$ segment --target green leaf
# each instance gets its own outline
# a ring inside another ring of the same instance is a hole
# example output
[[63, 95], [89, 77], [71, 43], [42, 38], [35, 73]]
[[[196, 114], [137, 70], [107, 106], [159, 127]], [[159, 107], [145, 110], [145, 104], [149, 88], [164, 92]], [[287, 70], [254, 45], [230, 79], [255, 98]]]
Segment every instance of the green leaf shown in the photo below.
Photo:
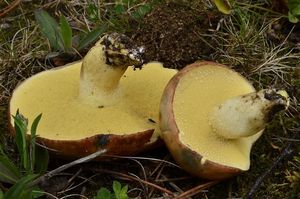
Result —
[[225, 14], [230, 14], [231, 12], [231, 7], [228, 1], [226, 0], [214, 0], [214, 2], [219, 11]]
[[288, 0], [288, 8], [290, 11], [296, 7], [300, 4], [300, 0]]
[[295, 16], [289, 11], [288, 14], [288, 18], [291, 23], [297, 23], [299, 21], [297, 17]]
[[95, 20], [99, 19], [99, 14], [97, 6], [94, 4], [89, 4], [86, 10], [87, 11], [87, 15], [91, 20]]
[[42, 116], [42, 114], [39, 114], [34, 120], [32, 123], [31, 128], [31, 136], [35, 137], [36, 135], [36, 131], [39, 123]]
[[103, 24], [105, 25], [103, 25], [98, 28], [97, 28], [90, 32], [80, 41], [78, 46], [77, 49], [80, 50], [86, 47], [93, 42], [98, 39], [99, 39], [99, 36], [104, 33], [107, 29], [107, 25]]
[[35, 187], [32, 191], [32, 198], [38, 198], [45, 195], [45, 192], [40, 189], [41, 188]]
[[20, 175], [20, 173], [18, 171], [16, 166], [7, 158], [3, 156], [0, 156], [0, 182], [3, 182], [13, 184], [19, 179]]
[[120, 198], [118, 199], [128, 199], [127, 190], [128, 192], [128, 186], [127, 185], [125, 186], [121, 189], [121, 191], [119, 195]]
[[112, 198], [112, 194], [111, 193], [108, 189], [104, 188], [101, 188], [97, 193], [97, 195], [92, 199], [110, 199]]
[[117, 181], [113, 181], [113, 188], [115, 196], [116, 199], [128, 199], [127, 190], [128, 192], [128, 187], [127, 185], [122, 188], [122, 187], [121, 183]]
[[113, 9], [113, 13], [117, 15], [119, 15], [125, 12], [125, 9], [123, 5], [121, 4], [116, 4]]
[[4, 194], [2, 190], [1, 189], [0, 187], [0, 199], [4, 199]]
[[18, 110], [15, 116], [13, 116], [16, 135], [16, 142], [19, 153], [21, 157], [21, 163], [25, 169], [27, 171], [28, 171], [30, 166], [28, 149], [27, 148], [26, 135], [27, 131], [28, 121], [23, 115], [19, 114], [19, 112]]
[[300, 15], [300, 3], [292, 9], [290, 11], [293, 15], [297, 16]]
[[36, 146], [35, 155], [36, 160], [35, 165], [35, 171], [40, 174], [42, 174], [46, 172], [48, 167], [49, 159], [49, 154], [47, 149], [41, 146], [38, 145]]
[[7, 156], [3, 151], [1, 147], [0, 148], [0, 180], [1, 182], [12, 183], [12, 184], [14, 183], [20, 178], [21, 174], [17, 167]]
[[38, 175], [35, 175], [31, 174], [23, 177], [16, 183], [5, 193], [4, 198], [7, 199], [32, 199], [27, 197], [31, 196], [32, 189], [33, 188], [28, 186], [30, 182], [34, 180]]
[[141, 17], [138, 11], [137, 10], [131, 13], [131, 17], [136, 20], [140, 20], [141, 18]]
[[61, 34], [63, 39], [65, 50], [70, 50], [72, 47], [72, 30], [68, 22], [64, 16], [62, 15], [60, 18], [60, 24]]
[[113, 181], [113, 189], [115, 194], [117, 194], [121, 192], [121, 187], [122, 189], [121, 184], [121, 183], [117, 181]]
[[144, 17], [143, 16], [150, 12], [152, 8], [151, 7], [149, 4], [144, 4], [138, 7], [138, 11], [140, 15], [140, 16]]
[[30, 156], [31, 170], [33, 173], [35, 164], [36, 157], [35, 159], [36, 151], [36, 133], [37, 127], [42, 116], [42, 114], [41, 114], [37, 116], [33, 122], [31, 126], [31, 134], [30, 151]]
[[148, 4], [142, 4], [144, 5], [140, 5], [137, 9], [137, 10], [132, 13], [131, 16], [136, 20], [142, 19], [145, 15], [151, 11], [152, 7]]
[[50, 44], [53, 49], [63, 51], [64, 49], [63, 41], [61, 33], [59, 30], [59, 27], [57, 23], [53, 17], [52, 17], [46, 12], [42, 10], [38, 10], [34, 12], [36, 20], [39, 25], [41, 29], [42, 34], [48, 39]]

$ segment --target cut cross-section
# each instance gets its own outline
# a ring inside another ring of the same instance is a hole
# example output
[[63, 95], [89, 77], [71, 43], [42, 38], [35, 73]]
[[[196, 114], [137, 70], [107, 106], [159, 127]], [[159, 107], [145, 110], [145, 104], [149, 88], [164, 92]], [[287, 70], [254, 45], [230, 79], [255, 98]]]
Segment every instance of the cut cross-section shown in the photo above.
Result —
[[[272, 95], [277, 96], [276, 100], [271, 100], [265, 99], [264, 91], [256, 93], [254, 88], [244, 77], [232, 70], [222, 65], [211, 62], [199, 62], [188, 66], [178, 73], [171, 79], [164, 92], [161, 103], [161, 121], [160, 121], [162, 136], [172, 154], [179, 164], [188, 171], [199, 176], [211, 179], [222, 179], [236, 174], [242, 171], [248, 170], [250, 163], [250, 152], [252, 144], [259, 138], [267, 121], [265, 116], [269, 115], [270, 112], [274, 113], [274, 106], [276, 111], [284, 109], [287, 105], [287, 97], [280, 95], [274, 91]], [[246, 111], [251, 108], [253, 111]]]
[[31, 122], [38, 114], [43, 113], [37, 132], [39, 141], [60, 155], [72, 157], [79, 157], [87, 155], [101, 149], [107, 149], [107, 154], [122, 155], [132, 155], [156, 145], [159, 141], [157, 125], [161, 95], [168, 81], [178, 71], [164, 68], [160, 63], [151, 63], [144, 65], [142, 70], [127, 66], [134, 64], [141, 64], [140, 57], [142, 50], [130, 44], [130, 40], [123, 35], [114, 33], [103, 37], [101, 41], [89, 51], [83, 61], [70, 64], [63, 67], [42, 72], [28, 79], [14, 90], [10, 103], [10, 114], [11, 126], [14, 125], [12, 117], [18, 110]]

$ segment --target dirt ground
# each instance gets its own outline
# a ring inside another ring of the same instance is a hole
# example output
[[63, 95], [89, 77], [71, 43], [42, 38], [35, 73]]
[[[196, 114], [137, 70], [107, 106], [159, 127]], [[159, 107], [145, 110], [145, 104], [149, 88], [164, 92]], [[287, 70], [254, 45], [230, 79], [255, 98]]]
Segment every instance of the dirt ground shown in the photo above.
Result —
[[210, 55], [214, 50], [214, 46], [219, 45], [213, 41], [208, 41], [209, 36], [205, 35], [212, 35], [214, 30], [217, 28], [218, 17], [219, 13], [206, 13], [199, 11], [192, 10], [188, 7], [170, 3], [170, 4], [159, 7], [155, 9], [145, 17], [141, 24], [141, 26], [133, 36], [133, 39], [139, 44], [145, 46], [146, 52], [146, 57], [148, 61], [158, 61], [163, 63], [165, 67], [181, 69], [185, 66], [198, 60], [205, 60], [210, 59]]

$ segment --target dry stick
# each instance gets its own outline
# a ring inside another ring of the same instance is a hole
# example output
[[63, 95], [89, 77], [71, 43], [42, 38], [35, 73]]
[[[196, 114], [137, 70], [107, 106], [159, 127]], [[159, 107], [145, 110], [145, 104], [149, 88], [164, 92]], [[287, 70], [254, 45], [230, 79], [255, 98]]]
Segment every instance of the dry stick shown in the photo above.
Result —
[[69, 168], [78, 164], [79, 164], [90, 161], [91, 160], [107, 152], [107, 151], [108, 150], [104, 149], [91, 154], [82, 158], [76, 160], [67, 164], [61, 166], [39, 177], [30, 183], [30, 186], [32, 186], [36, 185], [42, 181], [43, 181], [50, 178], [56, 174], [61, 172]]
[[[150, 173], [150, 177], [152, 177], [152, 175], [154, 175], [161, 167], [161, 165], [165, 162], [159, 162], [159, 163], [154, 170]], [[164, 159], [165, 160], [167, 156], [165, 156]], [[156, 177], [157, 177], [157, 176], [156, 175]]]
[[[161, 173], [164, 168], [164, 166], [165, 162], [160, 162], [158, 165], [150, 175], [151, 177], [157, 170], [158, 172], [155, 178], [155, 181], [158, 179], [161, 174]], [[150, 194], [149, 192], [149, 197], [151, 197], [154, 191], [154, 189], [151, 189]], [[165, 161], [166, 157], [166, 155], [164, 159]]]
[[152, 183], [135, 177], [122, 173], [118, 172], [105, 169], [99, 169], [97, 168], [93, 170], [96, 170], [94, 171], [100, 172], [107, 173], [123, 177], [124, 178], [126, 178], [130, 180], [134, 180], [145, 184], [157, 189], [161, 191], [166, 193], [171, 196], [174, 197], [174, 193], [169, 190]]
[[[73, 184], [71, 184], [74, 179], [81, 173], [82, 169], [81, 168], [73, 175], [72, 175], [70, 179], [69, 178], [66, 184], [61, 190], [62, 191], [56, 192], [59, 194], [66, 192], [67, 189], [67, 192], [70, 188], [71, 186], [71, 189]], [[87, 181], [82, 181], [85, 182]]]
[[[180, 194], [182, 194], [184, 191], [180, 188], [174, 183], [170, 181], [167, 181], [170, 186]], [[162, 175], [163, 178], [167, 180], [168, 180], [166, 176]]]
[[2, 10], [0, 10], [0, 18], [4, 17], [6, 15], [20, 4], [21, 0], [16, 0], [12, 2], [6, 7]]
[[172, 178], [158, 179], [154, 181], [158, 182], [173, 182], [178, 181], [189, 180], [194, 178], [196, 177], [189, 175], [191, 176], [185, 176], [176, 178]]
[[203, 184], [197, 186], [181, 194], [174, 198], [175, 199], [184, 199], [195, 195], [207, 188], [211, 187], [211, 186], [216, 184], [220, 181], [210, 181], [210, 182]]
[[258, 178], [250, 190], [244, 198], [245, 199], [252, 199], [254, 194], [261, 185], [264, 180], [269, 174], [275, 170], [276, 166], [285, 158], [289, 156], [293, 153], [293, 150], [289, 149], [291, 148], [291, 142], [283, 151], [280, 155], [275, 161], [269, 169], [267, 170], [259, 177]]
[[164, 160], [155, 158], [142, 157], [134, 156], [126, 156], [110, 155], [103, 155], [106, 157], [118, 158], [123, 159], [129, 159], [144, 160], [154, 161], [167, 163], [168, 164], [181, 169], [181, 167], [169, 161]]

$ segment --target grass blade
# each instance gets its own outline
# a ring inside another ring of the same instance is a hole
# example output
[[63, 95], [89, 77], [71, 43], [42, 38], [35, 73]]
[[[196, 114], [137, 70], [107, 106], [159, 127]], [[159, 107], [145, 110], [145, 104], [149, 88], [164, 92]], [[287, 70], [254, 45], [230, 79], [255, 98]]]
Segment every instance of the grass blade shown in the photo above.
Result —
[[32, 191], [32, 198], [38, 198], [45, 195], [45, 192], [39, 188], [37, 187], [35, 187]]
[[36, 146], [35, 155], [36, 160], [35, 165], [35, 171], [40, 174], [42, 174], [46, 172], [48, 167], [49, 159], [49, 154], [47, 149], [41, 146], [38, 145]]
[[106, 26], [105, 24], [101, 26], [90, 32], [80, 41], [78, 46], [77, 49], [80, 50], [81, 50], [86, 47], [97, 39], [98, 39], [100, 35], [104, 33], [107, 29], [107, 24]]
[[18, 168], [17, 167], [7, 156], [3, 151], [1, 147], [0, 148], [0, 181], [3, 182], [10, 183], [14, 183], [19, 179], [21, 175]]
[[72, 47], [72, 30], [68, 22], [64, 16], [62, 15], [60, 18], [60, 26], [61, 34], [63, 39], [65, 50], [69, 51]]
[[52, 17], [46, 12], [42, 10], [38, 10], [34, 12], [36, 20], [40, 27], [43, 35], [48, 39], [52, 48], [56, 50], [64, 50], [64, 47], [62, 39], [61, 32], [59, 31], [59, 27], [57, 23], [53, 17]]
[[20, 174], [15, 166], [10, 160], [3, 156], [1, 156], [0, 159], [0, 182], [10, 183], [11, 184], [16, 183], [20, 176]]
[[31, 127], [31, 134], [30, 151], [30, 159], [31, 161], [30, 162], [31, 168], [30, 169], [32, 173], [34, 170], [35, 162], [36, 156], [35, 158], [36, 152], [36, 133], [37, 127], [39, 123], [42, 116], [42, 114], [39, 114], [35, 119], [32, 124]]
[[28, 193], [30, 196], [33, 188], [29, 186], [28, 186], [30, 182], [34, 180], [34, 179], [38, 177], [39, 176], [35, 174], [31, 174], [23, 177], [7, 191], [4, 196], [5, 199], [11, 199], [24, 198], [24, 196], [28, 196]]
[[21, 157], [21, 162], [26, 171], [29, 169], [29, 156], [27, 147], [26, 136], [28, 123], [27, 119], [26, 119], [17, 111], [16, 115], [12, 117], [14, 118], [14, 121], [15, 130], [16, 136], [16, 142], [19, 153]]

